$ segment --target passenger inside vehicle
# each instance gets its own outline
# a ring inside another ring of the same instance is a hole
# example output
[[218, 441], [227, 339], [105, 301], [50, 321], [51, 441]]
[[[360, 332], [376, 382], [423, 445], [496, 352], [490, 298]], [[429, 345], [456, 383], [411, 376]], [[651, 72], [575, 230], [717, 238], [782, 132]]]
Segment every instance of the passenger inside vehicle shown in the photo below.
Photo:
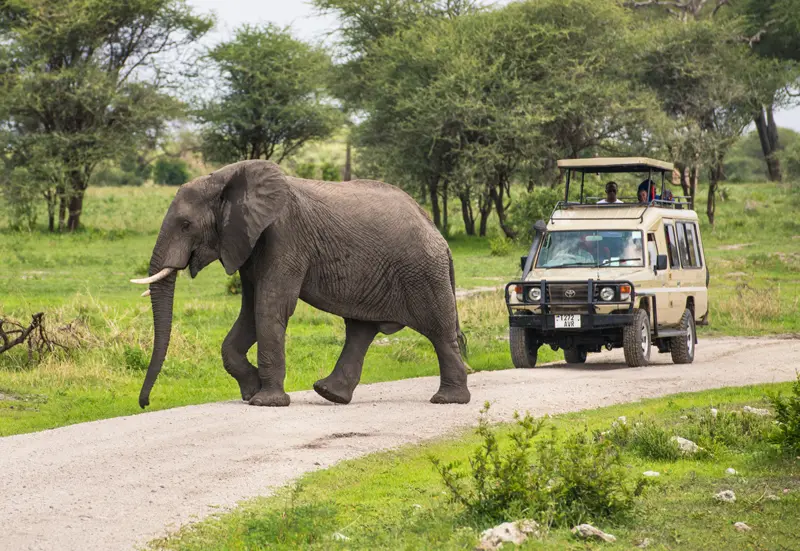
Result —
[[611, 181], [606, 184], [605, 189], [607, 195], [605, 199], [602, 199], [596, 203], [598, 204], [613, 204], [624, 203], [617, 198], [617, 182]]
[[[638, 197], [639, 203], [648, 203], [655, 199], [655, 184], [652, 180], [646, 179], [639, 185], [638, 190]], [[648, 189], [650, 198], [648, 201]]]

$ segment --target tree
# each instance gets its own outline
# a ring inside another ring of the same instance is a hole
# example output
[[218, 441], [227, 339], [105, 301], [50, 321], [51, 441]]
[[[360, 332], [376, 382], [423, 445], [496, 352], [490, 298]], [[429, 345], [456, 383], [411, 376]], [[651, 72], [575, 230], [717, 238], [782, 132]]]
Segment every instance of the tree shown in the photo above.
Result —
[[202, 150], [205, 158], [213, 162], [225, 163], [245, 159], [275, 159], [280, 162], [310, 140], [328, 138], [342, 123], [341, 111], [329, 102], [323, 87], [330, 69], [330, 59], [324, 51], [293, 38], [288, 30], [269, 25], [261, 27], [245, 26], [238, 30], [233, 40], [216, 46], [208, 54], [218, 73], [221, 90], [220, 96], [197, 111], [197, 117], [204, 126]]
[[0, 7], [0, 82], [6, 114], [4, 126], [7, 130], [7, 161], [30, 160], [29, 152], [35, 150], [38, 159], [46, 158], [60, 173], [54, 188], [59, 214], [59, 227], [73, 231], [79, 227], [84, 195], [93, 171], [99, 162], [129, 150], [169, 119], [180, 115], [181, 105], [164, 92], [171, 77], [177, 75], [180, 63], [159, 63], [165, 56], [194, 41], [209, 30], [213, 22], [212, 18], [195, 15], [184, 0], [129, 0], [121, 3], [104, 0], [9, 0]]

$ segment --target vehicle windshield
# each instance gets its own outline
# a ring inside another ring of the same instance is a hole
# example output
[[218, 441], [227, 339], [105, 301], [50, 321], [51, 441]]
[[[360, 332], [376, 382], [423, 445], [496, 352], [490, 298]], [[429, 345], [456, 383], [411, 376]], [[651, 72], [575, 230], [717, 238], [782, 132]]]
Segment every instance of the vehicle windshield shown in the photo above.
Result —
[[562, 231], [548, 232], [545, 237], [538, 256], [536, 268], [603, 267], [644, 267], [644, 254], [641, 231], [609, 230], [592, 231], [587, 229], [580, 231]]

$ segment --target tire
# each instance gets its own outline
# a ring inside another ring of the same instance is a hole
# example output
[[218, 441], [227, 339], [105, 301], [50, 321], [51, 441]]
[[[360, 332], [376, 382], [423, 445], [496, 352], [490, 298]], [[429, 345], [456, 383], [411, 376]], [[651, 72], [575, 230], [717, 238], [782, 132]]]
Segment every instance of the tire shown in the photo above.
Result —
[[693, 314], [690, 309], [686, 309], [683, 314], [680, 322], [679, 329], [683, 331], [684, 335], [677, 337], [673, 337], [669, 339], [672, 359], [675, 364], [689, 364], [693, 363], [695, 352], [696, 327]]
[[650, 358], [652, 344], [650, 326], [648, 313], [644, 310], [640, 309], [634, 309], [634, 318], [631, 324], [623, 328], [623, 336], [624, 354], [626, 362], [629, 367], [640, 367], [648, 365]]
[[586, 362], [587, 356], [587, 352], [584, 348], [577, 347], [570, 348], [564, 349], [564, 355], [565, 359], [568, 364], [582, 364]]
[[535, 351], [531, 352], [528, 340], [528, 333], [525, 328], [511, 327], [509, 331], [509, 338], [512, 361], [515, 368], [522, 369], [535, 368], [538, 354], [538, 345]]

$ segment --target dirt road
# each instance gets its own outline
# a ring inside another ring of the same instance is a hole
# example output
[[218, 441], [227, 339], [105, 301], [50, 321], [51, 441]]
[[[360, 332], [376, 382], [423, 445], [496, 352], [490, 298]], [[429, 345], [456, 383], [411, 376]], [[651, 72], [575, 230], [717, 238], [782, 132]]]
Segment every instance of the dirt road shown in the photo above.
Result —
[[591, 364], [578, 368], [556, 365], [534, 369], [471, 374], [472, 404], [461, 406], [434, 406], [427, 402], [439, 384], [436, 377], [360, 386], [350, 406], [335, 406], [311, 392], [294, 392], [290, 408], [274, 409], [250, 407], [236, 401], [180, 408], [71, 426], [49, 431], [0, 439], [0, 550], [38, 550], [131, 549], [180, 526], [252, 496], [264, 495], [301, 474], [378, 450], [436, 437], [474, 422], [484, 400], [494, 401], [494, 416], [508, 418], [515, 409], [537, 414], [565, 412], [681, 392], [720, 387], [792, 380], [800, 366], [800, 340], [744, 339], [701, 340], [694, 365], [673, 366], [666, 355], [655, 355], [656, 365], [632, 370], [623, 365], [619, 351], [590, 356]]

